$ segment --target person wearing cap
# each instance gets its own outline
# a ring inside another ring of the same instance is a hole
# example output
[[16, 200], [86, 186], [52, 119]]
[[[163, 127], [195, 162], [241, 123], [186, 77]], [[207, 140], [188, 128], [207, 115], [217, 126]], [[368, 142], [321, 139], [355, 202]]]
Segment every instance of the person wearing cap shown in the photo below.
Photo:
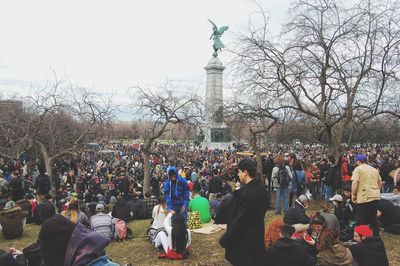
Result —
[[243, 159], [238, 165], [238, 177], [243, 187], [233, 193], [232, 214], [231, 219], [228, 223], [226, 232], [219, 240], [220, 245], [225, 249], [225, 257], [232, 265], [260, 265], [262, 262], [262, 256], [264, 253], [264, 220], [267, 204], [267, 192], [264, 186], [255, 178], [257, 169], [255, 161], [250, 159]]
[[3, 209], [0, 213], [0, 226], [1, 224], [3, 234], [5, 239], [13, 239], [21, 237], [23, 234], [27, 215], [30, 213], [26, 211], [22, 211], [21, 207], [18, 207], [14, 201], [8, 201]]
[[380, 237], [373, 236], [373, 232], [368, 225], [359, 225], [354, 228], [354, 240], [358, 243], [348, 246], [355, 260], [359, 266], [387, 266], [389, 265], [385, 247], [383, 242]]
[[354, 219], [356, 212], [356, 204], [352, 201], [351, 196], [351, 184], [346, 184], [348, 185], [345, 185], [342, 192], [343, 202], [350, 213], [350, 219]]
[[367, 157], [363, 154], [358, 154], [356, 157], [356, 164], [358, 165], [354, 170], [352, 176], [352, 201], [356, 203], [357, 209], [356, 219], [357, 225], [367, 224], [371, 224], [375, 235], [379, 235], [379, 229], [378, 220], [376, 215], [377, 211], [377, 207], [380, 199], [380, 190], [382, 185], [382, 181], [378, 170], [371, 166], [367, 165]]
[[304, 195], [300, 195], [295, 201], [294, 205], [288, 209], [283, 219], [285, 224], [289, 224], [294, 226], [296, 230], [296, 232], [300, 232], [304, 231], [308, 228], [310, 220], [310, 217], [306, 215], [305, 210], [307, 209], [309, 202], [308, 198]]
[[91, 229], [103, 235], [109, 239], [112, 239], [112, 221], [113, 217], [110, 215], [104, 213], [104, 205], [102, 204], [97, 204], [95, 209], [96, 213], [96, 214], [91, 217], [90, 220]]
[[341, 195], [337, 194], [330, 198], [330, 200], [333, 204], [334, 208], [334, 214], [338, 220], [339, 221], [339, 225], [341, 230], [345, 229], [349, 224], [350, 216], [351, 215], [350, 210], [345, 206], [347, 205], [343, 202], [343, 198]]
[[274, 266], [278, 266], [282, 265], [289, 266], [305, 266], [310, 265], [307, 252], [305, 248], [297, 241], [292, 238], [295, 229], [292, 225], [284, 224], [280, 227], [280, 238], [270, 247], [266, 250], [263, 259], [263, 265]]

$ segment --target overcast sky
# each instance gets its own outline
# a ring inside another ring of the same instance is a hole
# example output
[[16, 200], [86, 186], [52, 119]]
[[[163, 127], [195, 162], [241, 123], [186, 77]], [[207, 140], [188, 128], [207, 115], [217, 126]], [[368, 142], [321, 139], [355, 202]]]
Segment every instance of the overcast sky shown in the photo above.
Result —
[[[137, 85], [145, 87], [154, 87], [161, 84], [167, 80], [187, 82], [201, 89], [205, 83], [205, 67], [212, 54], [212, 42], [209, 38], [212, 32], [212, 27], [206, 18], [212, 19], [218, 26], [229, 25], [229, 30], [223, 35], [222, 40], [227, 47], [232, 42], [234, 34], [247, 27], [249, 16], [258, 9], [253, 1], [241, 0], [158, 0], [129, 1], [73, 0], [57, 1], [53, 0], [17, 1], [0, 1], [0, 94], [4, 100], [14, 94], [25, 94], [31, 86], [39, 87], [52, 77], [52, 69], [60, 76], [67, 76], [68, 82], [104, 93], [115, 91], [120, 98], [125, 95], [128, 88]], [[285, 21], [290, 0], [261, 0], [264, 9], [270, 13], [271, 21], [274, 29], [279, 29], [279, 25]], [[224, 64], [230, 60], [227, 53], [222, 52], [219, 57]]]

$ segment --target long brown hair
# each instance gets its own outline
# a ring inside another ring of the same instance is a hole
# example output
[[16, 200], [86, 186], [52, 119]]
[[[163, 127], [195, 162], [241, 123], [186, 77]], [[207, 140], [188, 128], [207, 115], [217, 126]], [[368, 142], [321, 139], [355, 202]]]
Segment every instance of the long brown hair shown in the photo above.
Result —
[[335, 245], [339, 243], [339, 236], [337, 230], [335, 229], [330, 228], [326, 228], [321, 234], [319, 238], [319, 240], [317, 244], [317, 248], [319, 251], [323, 251], [331, 248]]
[[163, 207], [164, 213], [165, 214], [167, 213], [166, 208], [166, 203], [165, 198], [164, 196], [160, 196], [159, 199], [159, 205], [157, 211], [157, 215], [159, 214], [161, 206]]

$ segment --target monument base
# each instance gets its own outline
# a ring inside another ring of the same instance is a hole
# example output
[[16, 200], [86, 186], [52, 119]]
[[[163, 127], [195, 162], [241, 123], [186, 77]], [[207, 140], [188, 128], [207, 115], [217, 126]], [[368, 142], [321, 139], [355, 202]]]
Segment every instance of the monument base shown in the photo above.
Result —
[[222, 149], [224, 150], [233, 149], [233, 142], [201, 142], [201, 144], [200, 144], [202, 148], [215, 149]]
[[230, 141], [230, 129], [223, 123], [204, 123], [202, 127], [202, 131], [204, 135], [204, 143], [229, 143]]

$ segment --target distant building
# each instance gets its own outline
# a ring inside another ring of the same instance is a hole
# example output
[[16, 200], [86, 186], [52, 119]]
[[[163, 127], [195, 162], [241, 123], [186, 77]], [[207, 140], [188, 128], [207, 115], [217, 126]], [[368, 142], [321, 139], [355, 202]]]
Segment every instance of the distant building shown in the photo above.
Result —
[[8, 113], [21, 113], [23, 109], [23, 106], [22, 101], [14, 100], [0, 100], [0, 112], [1, 114]]

